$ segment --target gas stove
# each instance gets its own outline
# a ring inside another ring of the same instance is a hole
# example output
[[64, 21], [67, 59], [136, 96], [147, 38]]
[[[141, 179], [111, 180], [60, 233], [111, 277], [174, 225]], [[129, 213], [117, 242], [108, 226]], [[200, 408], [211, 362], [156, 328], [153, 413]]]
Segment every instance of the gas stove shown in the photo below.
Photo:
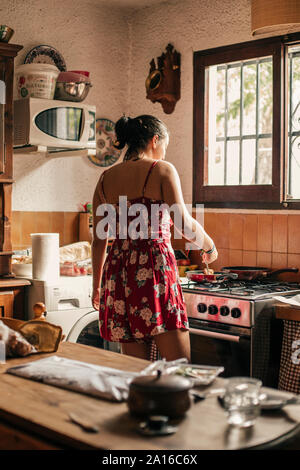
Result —
[[201, 284], [190, 281], [186, 278], [180, 278], [189, 321], [192, 359], [195, 363], [224, 366], [224, 377], [237, 376], [249, 376], [261, 379], [264, 386], [277, 387], [279, 370], [283, 326], [281, 320], [277, 320], [274, 307], [276, 303], [274, 296], [293, 296], [300, 293], [300, 283], [288, 283], [267, 279], [248, 281], [234, 280], [230, 279], [219, 283], [206, 282]]
[[267, 279], [247, 281], [237, 280], [230, 279], [219, 283], [209, 283], [211, 282], [197, 283], [191, 281], [187, 278], [181, 278], [181, 284], [187, 307], [188, 316], [192, 318], [196, 318], [204, 320], [240, 326], [250, 327], [254, 324], [256, 316], [262, 309], [274, 305], [274, 295], [291, 296], [300, 293], [300, 284], [295, 282], [290, 283]]
[[298, 292], [300, 289], [300, 284], [295, 282], [291, 283], [263, 279], [261, 280], [254, 280], [250, 281], [234, 280], [230, 279], [219, 283], [205, 282], [200, 284], [189, 280], [188, 278], [181, 278], [181, 285], [184, 291], [189, 292], [213, 293], [221, 296], [242, 298], [250, 300], [255, 300], [269, 297], [273, 295], [282, 294], [291, 294]]

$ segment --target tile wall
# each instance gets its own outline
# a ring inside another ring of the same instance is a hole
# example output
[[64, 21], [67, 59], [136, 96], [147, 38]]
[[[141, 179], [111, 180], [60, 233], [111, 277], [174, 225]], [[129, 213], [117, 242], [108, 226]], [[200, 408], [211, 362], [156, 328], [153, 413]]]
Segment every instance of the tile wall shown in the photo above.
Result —
[[19, 250], [27, 248], [31, 246], [31, 233], [48, 232], [52, 232], [59, 233], [60, 237], [60, 246], [78, 241], [79, 237], [79, 212], [37, 212], [13, 211], [12, 216], [12, 242], [13, 250]]
[[[296, 267], [300, 269], [300, 215], [262, 214], [254, 214], [222, 213], [206, 212], [204, 218], [205, 231], [213, 238], [218, 249], [219, 255], [218, 259], [212, 266], [216, 270], [224, 266], [236, 265], [269, 267], [273, 269], [277, 269], [287, 267]], [[300, 280], [300, 274], [284, 274], [281, 278], [285, 280]], [[191, 257], [193, 263], [199, 263], [201, 258], [197, 252], [192, 252]], [[184, 245], [183, 241], [174, 240], [173, 246], [181, 249]]]
[[[214, 240], [219, 252], [218, 260], [212, 266], [216, 271], [224, 266], [236, 265], [269, 267], [273, 269], [288, 267], [296, 267], [300, 269], [300, 215], [288, 214], [254, 214], [222, 213], [206, 212], [204, 218], [204, 225], [207, 232]], [[31, 244], [30, 233], [39, 232], [55, 232], [60, 234], [60, 246], [79, 241], [79, 212], [28, 212], [14, 211], [12, 218], [12, 242], [14, 250], [28, 248]], [[290, 281], [295, 280], [300, 281], [300, 274], [285, 274], [280, 278]], [[173, 248], [178, 249], [184, 249], [185, 239], [181, 240], [173, 240]], [[191, 254], [192, 263], [201, 264], [201, 258], [196, 251]]]

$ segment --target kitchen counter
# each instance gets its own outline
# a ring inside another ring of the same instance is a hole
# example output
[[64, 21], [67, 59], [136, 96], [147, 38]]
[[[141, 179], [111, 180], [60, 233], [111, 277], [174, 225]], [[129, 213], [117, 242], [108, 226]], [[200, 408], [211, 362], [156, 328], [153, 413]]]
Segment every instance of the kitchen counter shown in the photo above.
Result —
[[[4, 373], [8, 367], [39, 359], [47, 355], [32, 356], [25, 358], [8, 360], [6, 364], [0, 366], [0, 449], [7, 449], [132, 449], [164, 450], [187, 449], [211, 449], [269, 448], [284, 442], [298, 434], [300, 430], [300, 424], [289, 420], [283, 412], [265, 414], [259, 417], [253, 429], [239, 430], [228, 428], [224, 411], [218, 404], [216, 397], [211, 397], [192, 405], [185, 418], [179, 422], [177, 433], [167, 436], [149, 438], [139, 435], [136, 431], [138, 421], [129, 415], [126, 403], [114, 403]], [[147, 365], [147, 361], [83, 345], [63, 342], [55, 355], [129, 371], [140, 371]], [[68, 411], [83, 411], [100, 429], [98, 433], [88, 433], [69, 420]], [[218, 378], [212, 386], [219, 388], [223, 383], [223, 379]]]
[[300, 308], [298, 308], [294, 306], [288, 305], [283, 305], [281, 304], [276, 306], [276, 318], [284, 320], [289, 320], [296, 321], [300, 322]]

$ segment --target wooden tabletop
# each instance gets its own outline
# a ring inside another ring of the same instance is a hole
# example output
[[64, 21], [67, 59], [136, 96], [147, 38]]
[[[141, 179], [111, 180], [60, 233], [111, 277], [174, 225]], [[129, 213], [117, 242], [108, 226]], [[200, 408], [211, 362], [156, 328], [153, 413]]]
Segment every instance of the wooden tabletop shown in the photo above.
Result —
[[[178, 431], [173, 435], [149, 438], [139, 435], [136, 431], [138, 420], [129, 415], [126, 403], [115, 403], [11, 375], [4, 372], [9, 367], [45, 357], [46, 355], [32, 356], [25, 358], [8, 360], [6, 364], [0, 366], [0, 444], [1, 448], [23, 448], [19, 436], [28, 436], [27, 448], [55, 448], [128, 450], [139, 449], [155, 450], [222, 449], [260, 448], [270, 447], [300, 432], [299, 424], [289, 419], [283, 411], [261, 415], [253, 428], [246, 430], [239, 430], [228, 427], [224, 411], [219, 405], [215, 397], [211, 397], [192, 405], [185, 418], [178, 423]], [[129, 371], [140, 371], [147, 365], [147, 361], [83, 345], [64, 342], [55, 355]], [[67, 414], [72, 411], [82, 412], [100, 428], [99, 433], [88, 433], [70, 421]], [[5, 434], [5, 429], [13, 429], [18, 437], [12, 437], [14, 444]], [[219, 377], [212, 386], [218, 388], [223, 385], [224, 380]], [[41, 441], [30, 441], [31, 437]]]

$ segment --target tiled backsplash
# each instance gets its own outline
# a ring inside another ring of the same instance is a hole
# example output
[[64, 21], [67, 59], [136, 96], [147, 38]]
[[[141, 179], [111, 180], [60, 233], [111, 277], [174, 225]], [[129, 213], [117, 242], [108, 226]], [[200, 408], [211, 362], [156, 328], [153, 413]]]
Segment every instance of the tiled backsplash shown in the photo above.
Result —
[[[204, 225], [207, 232], [213, 239], [218, 249], [219, 255], [218, 260], [211, 266], [216, 270], [224, 266], [237, 265], [270, 267], [268, 268], [277, 269], [287, 267], [296, 267], [300, 269], [300, 215], [262, 214], [250, 214], [222, 213], [206, 212], [204, 218]], [[280, 277], [285, 280], [300, 280], [300, 274], [285, 274]], [[195, 251], [191, 254], [192, 262], [196, 264], [201, 264], [201, 258], [198, 252]], [[183, 248], [184, 244], [176, 239], [173, 244], [174, 247]]]
[[[300, 215], [219, 213], [207, 212], [204, 217], [204, 225], [207, 232], [214, 240], [219, 252], [218, 260], [211, 266], [216, 270], [228, 265], [258, 266], [269, 267], [275, 269], [287, 267], [296, 267], [300, 269]], [[12, 219], [12, 239], [13, 249], [24, 249], [31, 245], [30, 233], [39, 232], [55, 232], [60, 234], [60, 246], [79, 241], [79, 212], [24, 212], [14, 211]], [[201, 258], [198, 251], [194, 251], [191, 255], [192, 263], [201, 264]], [[185, 240], [173, 240], [173, 248], [184, 249]], [[284, 274], [281, 279], [288, 280], [300, 280], [300, 275], [290, 274]]]
[[31, 233], [39, 233], [50, 232], [59, 233], [60, 237], [60, 246], [78, 241], [79, 233], [79, 212], [35, 212], [13, 211], [12, 216], [12, 245], [14, 250], [23, 249], [27, 248], [31, 246]]

